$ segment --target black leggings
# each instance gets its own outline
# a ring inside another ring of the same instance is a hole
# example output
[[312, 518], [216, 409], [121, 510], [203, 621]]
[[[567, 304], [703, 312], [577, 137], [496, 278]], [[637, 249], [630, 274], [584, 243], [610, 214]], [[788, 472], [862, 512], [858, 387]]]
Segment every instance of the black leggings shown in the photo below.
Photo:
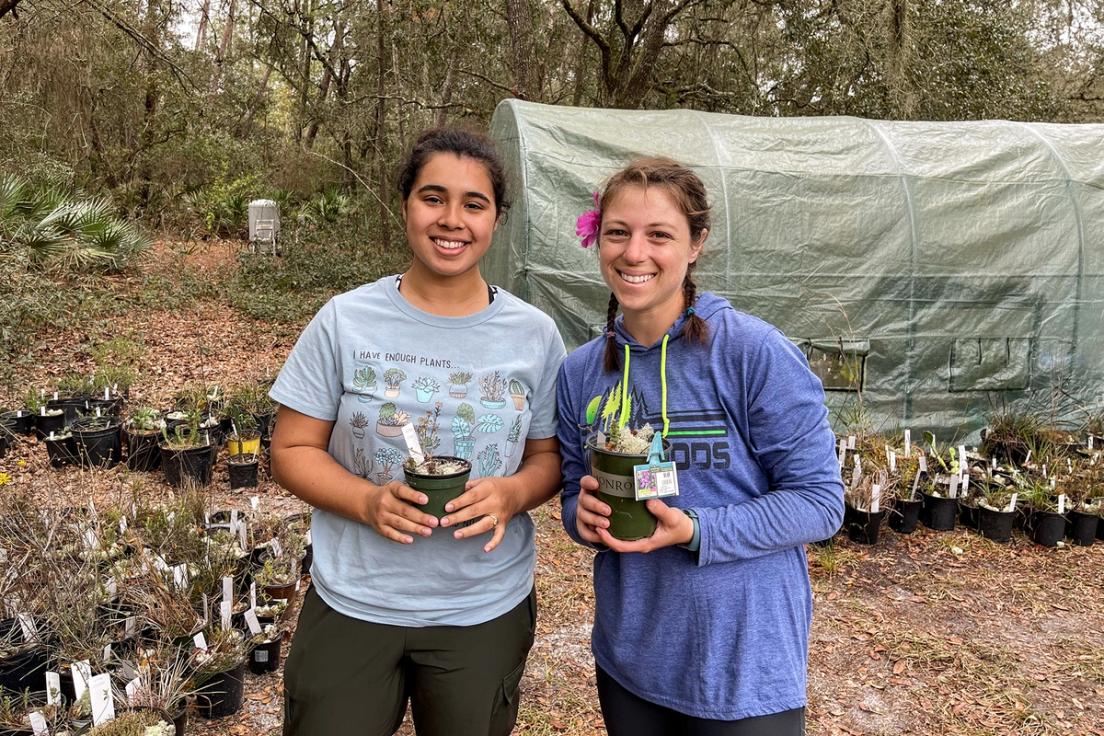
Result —
[[702, 719], [683, 714], [640, 698], [625, 689], [601, 668], [597, 668], [597, 684], [601, 708], [609, 736], [803, 736], [805, 732], [804, 707], [775, 714], [732, 721]]

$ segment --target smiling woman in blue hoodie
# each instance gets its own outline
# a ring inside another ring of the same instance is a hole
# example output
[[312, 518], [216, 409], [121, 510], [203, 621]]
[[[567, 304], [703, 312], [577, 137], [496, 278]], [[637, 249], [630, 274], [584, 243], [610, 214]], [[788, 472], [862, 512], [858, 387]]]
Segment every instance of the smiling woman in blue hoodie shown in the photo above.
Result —
[[[709, 209], [704, 184], [691, 170], [668, 159], [637, 160], [610, 179], [598, 200], [598, 209], [579, 220], [584, 246], [596, 240], [602, 275], [612, 292], [606, 334], [574, 351], [562, 366], [558, 384], [559, 437], [564, 470], [563, 524], [574, 540], [598, 549], [594, 562], [596, 610], [592, 641], [602, 710], [610, 736], [693, 735], [794, 736], [804, 733], [808, 636], [813, 608], [803, 544], [831, 536], [842, 522], [843, 490], [821, 385], [798, 350], [773, 326], [734, 309], [726, 300], [707, 292], [698, 294], [690, 275], [709, 235]], [[632, 542], [615, 539], [608, 531], [611, 508], [599, 499], [583, 445], [599, 398], [629, 392], [633, 426], [648, 423], [662, 433], [677, 469], [679, 496], [646, 501], [658, 524], [652, 536]]]

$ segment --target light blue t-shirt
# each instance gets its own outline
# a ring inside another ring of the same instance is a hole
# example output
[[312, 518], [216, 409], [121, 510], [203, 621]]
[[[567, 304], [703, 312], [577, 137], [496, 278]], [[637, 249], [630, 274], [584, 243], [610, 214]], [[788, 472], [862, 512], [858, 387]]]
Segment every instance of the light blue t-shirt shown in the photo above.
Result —
[[[551, 318], [502, 289], [485, 309], [466, 317], [440, 317], [415, 308], [399, 293], [395, 276], [389, 276], [331, 299], [305, 328], [269, 394], [275, 401], [299, 412], [334, 424], [328, 452], [350, 472], [379, 484], [403, 479], [402, 463], [407, 454], [401, 426], [430, 418], [438, 406], [436, 446], [426, 448], [436, 455], [456, 455], [472, 461], [471, 478], [513, 475], [520, 463], [526, 439], [544, 439], [556, 436], [555, 379], [566, 350]], [[502, 544], [490, 553], [483, 552], [489, 533], [458, 541], [449, 527], [405, 546], [382, 537], [374, 529], [329, 512], [315, 510], [312, 523], [314, 554], [312, 580], [323, 600], [340, 613], [363, 620], [400, 626], [475, 625], [507, 613], [531, 591], [535, 563], [534, 524], [526, 513], [510, 519]]]

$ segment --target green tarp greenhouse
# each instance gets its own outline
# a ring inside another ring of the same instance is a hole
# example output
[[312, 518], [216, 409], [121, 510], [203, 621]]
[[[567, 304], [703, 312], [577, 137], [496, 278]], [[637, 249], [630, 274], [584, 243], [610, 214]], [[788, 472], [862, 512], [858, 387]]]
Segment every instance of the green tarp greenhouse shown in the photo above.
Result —
[[700, 286], [721, 293], [738, 308], [770, 321], [804, 349], [836, 408], [855, 407], [857, 386], [876, 429], [891, 430], [899, 425], [949, 434], [978, 428], [991, 410], [1063, 391], [1062, 418], [1076, 421], [1075, 403], [1100, 408], [1104, 363], [1104, 125], [1029, 124], [1003, 121], [945, 123], [876, 121], [853, 118], [756, 118], [680, 110], [656, 112], [569, 108], [507, 100], [497, 108], [491, 126], [515, 183], [514, 205], [485, 262], [485, 275], [554, 316], [570, 348], [596, 335], [603, 323], [608, 292], [599, 275], [595, 253], [579, 248], [573, 225], [604, 178], [638, 155], [668, 155], [693, 167], [705, 180], [714, 202], [713, 227], [696, 278]]

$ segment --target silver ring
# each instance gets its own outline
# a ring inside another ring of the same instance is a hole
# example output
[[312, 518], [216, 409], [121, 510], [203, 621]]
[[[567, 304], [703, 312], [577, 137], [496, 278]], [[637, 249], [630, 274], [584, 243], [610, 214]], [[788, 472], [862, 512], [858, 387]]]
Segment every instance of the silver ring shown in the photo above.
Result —
[[496, 528], [498, 526], [499, 522], [497, 515], [493, 514], [486, 515], [492, 520], [492, 528]]

